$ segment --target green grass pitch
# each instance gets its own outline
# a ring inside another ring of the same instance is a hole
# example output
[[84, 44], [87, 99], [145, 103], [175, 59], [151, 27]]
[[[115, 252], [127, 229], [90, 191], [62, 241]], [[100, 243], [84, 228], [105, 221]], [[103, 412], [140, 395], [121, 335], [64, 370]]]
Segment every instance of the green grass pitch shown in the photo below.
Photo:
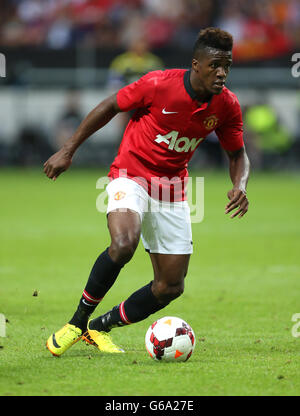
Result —
[[[300, 311], [300, 219], [300, 175], [295, 173], [252, 173], [248, 188], [250, 206], [248, 214], [242, 219], [231, 219], [223, 213], [231, 183], [227, 172], [193, 172], [193, 175], [205, 176], [205, 216], [201, 224], [193, 224], [194, 253], [191, 259], [184, 294], [162, 311], [137, 324], [112, 330], [113, 339], [127, 350], [126, 354], [113, 356], [99, 353], [96, 349], [81, 342], [75, 345], [60, 358], [52, 357], [44, 345], [49, 335], [66, 323], [75, 310], [94, 260], [110, 244], [105, 215], [96, 211], [96, 199], [100, 192], [96, 187], [96, 180], [106, 172], [71, 168], [54, 183], [45, 177], [41, 170], [16, 170], [4, 169], [0, 171], [1, 212], [0, 221], [0, 311], [7, 318], [6, 337], [0, 337], [0, 395], [28, 396], [81, 395], [116, 396], [165, 396], [300, 395], [300, 366], [299, 361], [300, 339], [292, 336], [292, 316]], [[144, 335], [149, 325], [156, 319], [166, 315], [179, 316], [187, 321], [195, 331], [197, 343], [191, 359], [185, 363], [155, 363], [147, 354], [144, 344]], [[149, 258], [140, 244], [134, 258], [122, 271], [116, 283], [95, 312], [102, 313], [129, 296], [132, 292], [152, 279], [152, 270]]]

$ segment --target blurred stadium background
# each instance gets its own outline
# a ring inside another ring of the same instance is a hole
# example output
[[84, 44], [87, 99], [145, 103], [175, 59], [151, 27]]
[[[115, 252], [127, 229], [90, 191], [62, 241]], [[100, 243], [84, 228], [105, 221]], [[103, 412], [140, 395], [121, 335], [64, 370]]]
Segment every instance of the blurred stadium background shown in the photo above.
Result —
[[[300, 0], [294, 0], [110, 0], [1, 0], [0, 25], [0, 51], [6, 62], [6, 74], [0, 78], [0, 166], [40, 166], [72, 133], [84, 116], [105, 97], [150, 70], [162, 68], [189, 68], [193, 44], [200, 29], [210, 26], [220, 27], [232, 33], [235, 39], [234, 64], [227, 84], [238, 96], [242, 105], [245, 125], [245, 139], [253, 168], [260, 170], [297, 169], [300, 165], [300, 77], [292, 74], [292, 55], [300, 51]], [[112, 161], [120, 142], [127, 115], [121, 114], [84, 144], [74, 159], [75, 165], [108, 167]], [[199, 148], [190, 167], [203, 168], [223, 168], [224, 156], [218, 145], [216, 137], [212, 135]]]

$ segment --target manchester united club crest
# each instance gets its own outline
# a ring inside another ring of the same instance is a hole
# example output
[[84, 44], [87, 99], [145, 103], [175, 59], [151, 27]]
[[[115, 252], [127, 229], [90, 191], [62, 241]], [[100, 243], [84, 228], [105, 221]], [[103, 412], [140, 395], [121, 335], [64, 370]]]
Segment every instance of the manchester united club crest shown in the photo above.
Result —
[[123, 199], [125, 197], [126, 193], [122, 191], [118, 191], [120, 192], [116, 192], [114, 195], [114, 199], [117, 201]]
[[216, 127], [218, 122], [218, 118], [214, 115], [211, 115], [207, 117], [203, 122], [207, 130], [211, 130], [215, 128]]

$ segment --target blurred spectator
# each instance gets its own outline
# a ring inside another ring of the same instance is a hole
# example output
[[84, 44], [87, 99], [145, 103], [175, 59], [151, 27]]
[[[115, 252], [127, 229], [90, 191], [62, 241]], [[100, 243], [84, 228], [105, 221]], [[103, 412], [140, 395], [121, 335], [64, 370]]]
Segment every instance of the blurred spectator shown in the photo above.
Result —
[[277, 158], [286, 154], [291, 147], [293, 143], [291, 135], [287, 128], [282, 124], [275, 111], [272, 107], [266, 104], [256, 104], [244, 110], [244, 121], [246, 142], [247, 148], [249, 148], [252, 156], [251, 159], [254, 163], [254, 167], [258, 168], [272, 166]]
[[145, 10], [148, 15], [152, 15], [156, 17], [165, 18], [175, 20], [182, 14], [184, 10], [185, 4], [184, 0], [163, 0], [165, 1], [157, 0], [142, 0], [143, 5]]
[[55, 7], [55, 2], [50, 0], [24, 0], [18, 2], [17, 13], [18, 16], [25, 24], [32, 25], [45, 20], [51, 13], [53, 9], [51, 8]]
[[47, 45], [51, 48], [56, 49], [64, 48], [72, 45], [72, 37], [73, 23], [70, 17], [66, 8], [62, 8], [57, 12], [53, 21], [49, 24], [45, 41]]
[[57, 122], [54, 140], [54, 145], [56, 149], [61, 148], [68, 138], [69, 139], [71, 137], [83, 119], [83, 115], [80, 108], [80, 99], [78, 91], [71, 90], [67, 93], [65, 106], [59, 119]]
[[198, 0], [184, 0], [184, 7], [180, 15], [177, 19], [176, 25], [176, 29], [173, 34], [172, 41], [172, 45], [185, 49], [191, 49], [200, 30], [206, 27], [214, 26], [214, 23], [219, 12], [219, 8], [216, 0], [202, 0], [200, 7]]
[[162, 1], [158, 0], [143, 0], [143, 4], [146, 12], [145, 27], [145, 34], [151, 48], [163, 46], [169, 43], [176, 29], [176, 27], [184, 10], [184, 0], [166, 0]]
[[287, 129], [280, 122], [273, 108], [266, 104], [261, 104], [250, 107], [245, 114], [245, 122], [248, 128], [252, 130], [258, 137], [258, 147], [264, 151], [269, 152], [274, 152], [283, 153], [291, 146], [291, 138]]
[[110, 79], [109, 83], [115, 87], [119, 88], [127, 84], [135, 81], [148, 72], [151, 71], [164, 68], [164, 64], [161, 58], [150, 52], [147, 42], [144, 38], [136, 37], [130, 46], [129, 50], [115, 57], [111, 63], [110, 68]]
[[13, 154], [12, 159], [13, 163], [24, 166], [36, 165], [40, 165], [42, 163], [53, 153], [53, 149], [49, 143], [47, 135], [43, 128], [38, 127], [34, 125], [29, 124], [23, 126], [18, 135], [16, 143], [13, 147]]
[[234, 45], [233, 54], [236, 61], [242, 61], [257, 60], [273, 58], [286, 54], [292, 50], [292, 38], [282, 23], [288, 18], [288, 12], [284, 13], [282, 7], [280, 7], [281, 13], [279, 12], [279, 8], [283, 3], [288, 8], [290, 0], [254, 0], [250, 3], [237, 0], [230, 0], [224, 3], [223, 11], [217, 25], [223, 29], [229, 31], [234, 37]]

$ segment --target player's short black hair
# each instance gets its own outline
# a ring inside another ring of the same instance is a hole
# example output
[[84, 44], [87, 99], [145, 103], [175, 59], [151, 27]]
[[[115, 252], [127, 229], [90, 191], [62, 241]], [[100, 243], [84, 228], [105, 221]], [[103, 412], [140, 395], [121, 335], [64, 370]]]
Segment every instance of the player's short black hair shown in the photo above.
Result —
[[210, 27], [200, 31], [199, 33], [193, 49], [193, 56], [197, 55], [200, 51], [206, 48], [212, 48], [219, 49], [225, 51], [231, 51], [233, 46], [233, 38], [231, 34], [225, 31], [218, 28]]

